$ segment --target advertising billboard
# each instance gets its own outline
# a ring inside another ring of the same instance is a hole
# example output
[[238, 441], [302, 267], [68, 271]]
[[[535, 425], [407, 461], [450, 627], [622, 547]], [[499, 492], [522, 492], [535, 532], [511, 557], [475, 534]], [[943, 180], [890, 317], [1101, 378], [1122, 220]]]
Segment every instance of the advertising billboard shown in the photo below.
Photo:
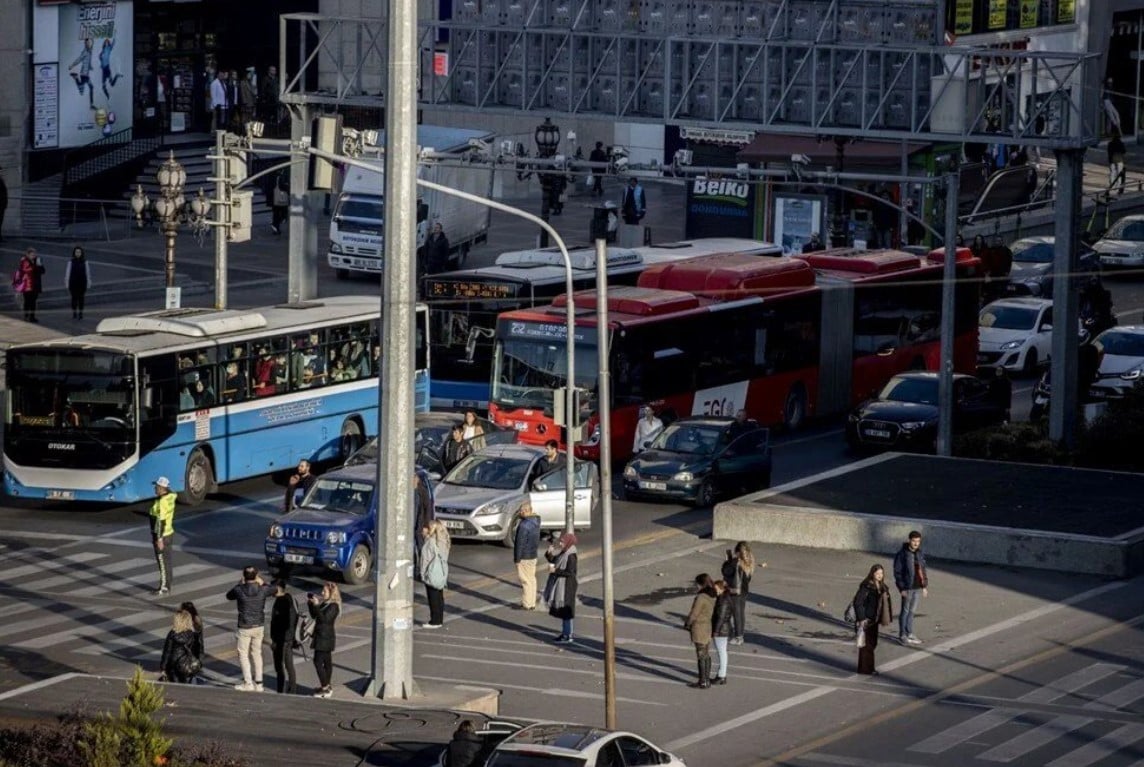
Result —
[[803, 247], [810, 239], [812, 234], [818, 233], [824, 241], [828, 239], [825, 229], [826, 196], [797, 194], [776, 194], [774, 200], [773, 241], [782, 247], [783, 255], [797, 255], [803, 253]]
[[686, 238], [735, 237], [751, 239], [756, 237], [756, 185], [740, 179], [716, 179], [698, 178], [688, 183], [685, 228]]

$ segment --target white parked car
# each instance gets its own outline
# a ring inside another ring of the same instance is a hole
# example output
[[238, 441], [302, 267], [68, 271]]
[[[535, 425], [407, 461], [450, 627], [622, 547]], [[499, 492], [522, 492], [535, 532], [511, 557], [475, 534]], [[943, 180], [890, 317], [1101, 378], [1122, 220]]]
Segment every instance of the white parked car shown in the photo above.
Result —
[[979, 342], [978, 365], [984, 367], [999, 367], [1009, 371], [1020, 371], [1031, 374], [1037, 370], [1038, 366], [1048, 360], [1051, 352], [1052, 328], [1052, 301], [1048, 299], [1028, 297], [1015, 297], [997, 300], [984, 307], [979, 314]]
[[1121, 397], [1137, 383], [1144, 375], [1144, 326], [1122, 326], [1108, 329], [1099, 335], [1093, 342], [1100, 355], [1100, 362], [1097, 381], [1090, 388], [1090, 397], [1100, 400]]
[[660, 749], [641, 737], [631, 733], [575, 724], [546, 722], [530, 725], [513, 734], [499, 744], [485, 763], [485, 767], [597, 767], [601, 765], [666, 765], [670, 767], [687, 767], [682, 759]]
[[1117, 267], [1144, 267], [1144, 215], [1129, 215], [1113, 224], [1093, 246], [1093, 250], [1098, 254], [1102, 266]]

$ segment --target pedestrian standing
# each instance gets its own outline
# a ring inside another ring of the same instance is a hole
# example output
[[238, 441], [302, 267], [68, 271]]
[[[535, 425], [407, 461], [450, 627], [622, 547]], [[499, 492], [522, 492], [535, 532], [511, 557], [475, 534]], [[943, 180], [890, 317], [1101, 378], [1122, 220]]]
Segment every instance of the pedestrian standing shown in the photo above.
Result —
[[296, 693], [296, 676], [293, 658], [293, 650], [299, 614], [293, 595], [288, 594], [286, 580], [279, 578], [274, 581], [275, 599], [271, 610], [270, 635], [276, 678], [277, 692], [291, 694]]
[[86, 292], [93, 284], [90, 271], [90, 265], [86, 258], [84, 249], [80, 246], [74, 246], [72, 257], [68, 262], [65, 272], [65, 283], [70, 294], [73, 319], [83, 319]]
[[726, 685], [728, 666], [728, 644], [732, 630], [732, 597], [724, 579], [713, 582], [716, 598], [712, 622], [712, 633], [719, 664], [715, 678], [711, 680], [712, 684]]
[[279, 119], [279, 91], [277, 68], [271, 64], [268, 68], [260, 89], [261, 99], [261, 120], [271, 126], [277, 126]]
[[1119, 130], [1114, 129], [1112, 136], [1107, 145], [1107, 149], [1109, 169], [1109, 179], [1108, 194], [1111, 195], [1114, 187], [1119, 183], [1118, 195], [1123, 195], [1126, 182], [1125, 160], [1126, 154], [1126, 147], [1121, 137]]
[[200, 635], [196, 633], [192, 615], [184, 609], [180, 609], [174, 614], [172, 627], [166, 637], [160, 661], [160, 681], [170, 681], [178, 683], [190, 683], [202, 669], [202, 660], [203, 652]]
[[755, 565], [755, 559], [747, 541], [739, 541], [733, 549], [726, 552], [726, 559], [721, 569], [722, 576], [727, 585], [732, 609], [732, 637], [729, 644], [742, 645], [744, 641], [745, 627], [745, 608], [750, 589], [750, 583]]
[[327, 698], [332, 697], [332, 655], [336, 647], [336, 637], [335, 624], [341, 610], [342, 600], [337, 585], [331, 582], [326, 582], [320, 595], [313, 593], [308, 594], [307, 603], [309, 613], [315, 622], [311, 645], [313, 652], [313, 660], [319, 683], [319, 689], [314, 693], [314, 697]]
[[276, 235], [280, 234], [282, 222], [288, 217], [289, 195], [289, 186], [288, 179], [284, 171], [280, 171], [276, 176], [271, 195], [272, 215], [272, 223], [271, 228]]
[[[592, 191], [595, 196], [603, 196], [603, 177], [607, 168], [598, 167], [594, 167], [591, 172], [593, 176], [593, 182]], [[608, 161], [607, 154], [604, 148], [603, 142], [597, 141], [594, 148], [590, 153], [589, 160], [594, 163], [605, 163]]]
[[483, 437], [484, 430], [478, 419], [476, 412], [470, 408], [464, 412], [463, 419], [463, 437], [470, 445], [473, 452], [479, 451], [485, 447], [486, 443]]
[[310, 461], [303, 459], [298, 462], [295, 473], [289, 478], [285, 495], [284, 510], [286, 514], [295, 509], [305, 495], [316, 481], [317, 476], [312, 473]]
[[447, 757], [445, 764], [449, 767], [477, 767], [484, 762], [480, 760], [484, 745], [471, 720], [466, 719], [460, 722], [447, 747]]
[[413, 495], [414, 549], [413, 554], [415, 579], [422, 579], [422, 562], [421, 558], [424, 541], [424, 532], [435, 518], [434, 509], [431, 492], [428, 487], [428, 482], [421, 477], [423, 470], [415, 468], [413, 476]]
[[457, 423], [451, 429], [450, 438], [446, 443], [442, 453], [442, 464], [446, 473], [472, 452], [471, 446], [464, 438], [464, 425]]
[[0, 242], [3, 242], [2, 229], [3, 221], [9, 201], [8, 189], [1, 175], [0, 177]]
[[877, 674], [875, 667], [875, 650], [878, 642], [879, 626], [892, 624], [892, 610], [889, 590], [884, 581], [884, 570], [880, 564], [874, 564], [861, 584], [854, 598], [854, 613], [856, 621], [856, 642], [859, 650], [857, 672], [861, 674]]
[[237, 652], [244, 681], [235, 687], [241, 691], [263, 692], [263, 644], [265, 624], [265, 602], [277, 591], [273, 585], [265, 583], [254, 566], [246, 566], [242, 572], [242, 581], [226, 593], [226, 598], [237, 603], [238, 618], [236, 636]]
[[539, 517], [535, 514], [530, 500], [525, 499], [519, 513], [519, 521], [516, 528], [513, 541], [514, 547], [513, 555], [522, 592], [519, 608], [530, 611], [535, 610], [537, 597], [536, 567], [541, 533]]
[[154, 481], [155, 498], [149, 512], [152, 541], [159, 570], [159, 586], [153, 593], [159, 596], [168, 595], [172, 586], [173, 576], [171, 550], [174, 531], [173, 521], [177, 496], [170, 489], [170, 482], [168, 478], [161, 476]]
[[545, 590], [545, 596], [550, 616], [562, 620], [562, 631], [555, 641], [562, 644], [572, 643], [574, 639], [574, 622], [578, 585], [578, 567], [577, 538], [573, 532], [565, 532], [555, 543], [549, 546], [545, 554], [546, 559], [549, 563], [549, 575]]
[[238, 84], [238, 99], [239, 127], [242, 128], [254, 119], [257, 97], [254, 80], [255, 76], [254, 67], [248, 67]]
[[621, 214], [625, 223], [631, 225], [638, 225], [646, 214], [646, 196], [643, 188], [635, 177], [629, 179], [628, 187], [625, 189], [621, 204]]
[[38, 298], [42, 291], [42, 281], [45, 269], [37, 253], [34, 248], [27, 248], [20, 260], [13, 281], [13, 288], [23, 296], [24, 321], [36, 323], [36, 306]]
[[451, 247], [448, 239], [444, 233], [440, 222], [435, 222], [427, 238], [424, 246], [425, 260], [425, 272], [430, 275], [439, 273], [446, 270]]
[[710, 649], [716, 596], [713, 583], [708, 573], [701, 573], [694, 578], [697, 592], [684, 623], [684, 628], [689, 631], [691, 640], [695, 648], [697, 659], [698, 679], [687, 686], [704, 690], [710, 687], [711, 665]]
[[645, 405], [641, 408], [640, 417], [636, 424], [632, 450], [633, 454], [638, 454], [649, 447], [651, 443], [664, 427], [663, 421], [656, 416], [653, 408], [649, 405]]
[[443, 628], [444, 606], [444, 595], [448, 579], [448, 561], [451, 545], [451, 541], [447, 528], [442, 521], [434, 519], [423, 530], [423, 543], [421, 549], [421, 567], [422, 579], [425, 585], [430, 617], [424, 628], [431, 629]]
[[205, 644], [203, 626], [203, 621], [195, 604], [191, 601], [185, 601], [179, 605], [179, 609], [187, 612], [191, 617], [193, 630], [196, 636], [200, 660], [204, 660], [205, 652]]
[[229, 109], [227, 81], [227, 75], [226, 71], [219, 69], [210, 85], [210, 96], [212, 115], [212, 132], [226, 129], [229, 116]]
[[914, 634], [913, 625], [914, 616], [921, 598], [928, 595], [928, 580], [924, 553], [921, 549], [922, 535], [916, 530], [910, 532], [907, 540], [895, 556], [893, 566], [895, 584], [901, 595], [901, 605], [899, 617], [899, 641], [903, 644], [922, 644], [922, 640]]

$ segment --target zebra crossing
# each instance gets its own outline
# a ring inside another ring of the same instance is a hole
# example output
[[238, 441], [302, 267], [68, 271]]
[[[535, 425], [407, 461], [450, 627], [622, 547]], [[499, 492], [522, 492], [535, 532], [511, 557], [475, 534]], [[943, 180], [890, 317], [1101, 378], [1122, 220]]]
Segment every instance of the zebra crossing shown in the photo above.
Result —
[[[915, 715], [907, 731], [914, 734], [914, 743], [908, 738], [902, 740], [903, 749], [892, 762], [896, 765], [915, 767], [1012, 764], [1042, 767], [1144, 767], [1140, 754], [1144, 748], [1144, 668], [1109, 662], [1089, 662], [1077, 669], [1058, 675], [1011, 699], [968, 695], [938, 704], [930, 715]], [[887, 763], [836, 753], [815, 752], [801, 755], [795, 763], [809, 765], [841, 765], [845, 767], [868, 767]], [[986, 709], [966, 718], [964, 713], [982, 709]], [[838, 751], [854, 752], [842, 743]], [[916, 733], [932, 733], [918, 740]]]

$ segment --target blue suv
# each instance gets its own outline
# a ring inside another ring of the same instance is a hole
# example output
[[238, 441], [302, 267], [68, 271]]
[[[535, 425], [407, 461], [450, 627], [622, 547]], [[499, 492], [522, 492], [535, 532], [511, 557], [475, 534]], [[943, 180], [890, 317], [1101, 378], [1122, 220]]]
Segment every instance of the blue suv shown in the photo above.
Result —
[[[370, 463], [337, 469], [319, 477], [294, 510], [277, 519], [270, 527], [265, 542], [265, 555], [269, 569], [281, 572], [300, 568], [316, 568], [328, 572], [340, 572], [347, 584], [356, 585], [364, 583], [369, 579], [375, 557], [373, 539], [376, 523], [377, 499], [376, 495], [377, 465]], [[418, 467], [417, 472], [423, 485], [432, 493], [429, 475]]]

